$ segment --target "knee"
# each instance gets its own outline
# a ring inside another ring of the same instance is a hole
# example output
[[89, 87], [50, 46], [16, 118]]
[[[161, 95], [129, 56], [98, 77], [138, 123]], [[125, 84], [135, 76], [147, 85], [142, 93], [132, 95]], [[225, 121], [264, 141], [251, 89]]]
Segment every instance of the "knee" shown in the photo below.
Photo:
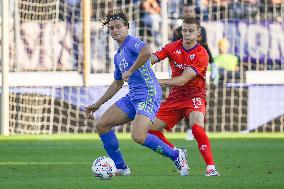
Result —
[[149, 130], [150, 132], [157, 131], [163, 131], [164, 127], [165, 129], [167, 125], [165, 124], [167, 123], [165, 123], [157, 118], [156, 118], [153, 124], [152, 123]]
[[110, 129], [105, 122], [104, 122], [100, 120], [96, 123], [96, 129], [98, 133], [98, 134], [102, 134], [107, 133]]
[[194, 127], [192, 126], [197, 125], [203, 128], [204, 128], [204, 123], [201, 123], [203, 122], [196, 120], [194, 120], [190, 122], [190, 127]]
[[145, 141], [146, 137], [146, 133], [145, 135], [134, 132], [132, 132], [131, 135], [132, 139], [137, 143], [141, 145], [143, 145]]
[[195, 125], [197, 125], [201, 127], [204, 127], [204, 116], [202, 115], [194, 115], [190, 117], [190, 122], [189, 120], [190, 126], [191, 127]]

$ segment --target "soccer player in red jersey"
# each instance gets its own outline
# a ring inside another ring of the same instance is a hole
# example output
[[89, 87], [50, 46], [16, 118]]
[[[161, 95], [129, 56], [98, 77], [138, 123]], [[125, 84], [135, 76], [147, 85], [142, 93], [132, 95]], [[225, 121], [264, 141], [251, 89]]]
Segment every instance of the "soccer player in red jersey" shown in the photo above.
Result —
[[172, 73], [172, 79], [162, 79], [158, 82], [163, 86], [170, 86], [171, 88], [169, 96], [166, 99], [161, 105], [156, 118], [149, 132], [157, 136], [171, 147], [174, 147], [159, 130], [163, 129], [170, 130], [184, 117], [188, 117], [190, 126], [191, 126], [193, 135], [198, 143], [199, 150], [205, 161], [207, 168], [205, 176], [220, 176], [215, 166], [209, 139], [204, 128], [204, 118], [206, 111], [206, 72], [209, 60], [209, 59], [206, 49], [197, 42], [198, 35], [200, 34], [200, 25], [199, 20], [193, 17], [186, 17], [183, 22], [182, 27], [182, 31], [183, 39], [172, 42], [166, 45], [160, 50], [154, 53], [151, 57], [152, 64], [169, 57], [170, 66]]

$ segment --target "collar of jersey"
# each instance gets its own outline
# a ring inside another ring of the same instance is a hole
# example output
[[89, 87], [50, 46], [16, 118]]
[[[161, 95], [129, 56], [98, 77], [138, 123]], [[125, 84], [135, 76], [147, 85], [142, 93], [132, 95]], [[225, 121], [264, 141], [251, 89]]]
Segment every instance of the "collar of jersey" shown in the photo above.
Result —
[[187, 50], [183, 47], [182, 42], [181, 40], [181, 43], [183, 50], [187, 52], [187, 53], [195, 49], [196, 48], [198, 48], [196, 47], [200, 44], [199, 43], [195, 43], [197, 44], [193, 47]]
[[127, 36], [126, 36], [122, 44], [119, 48], [120, 51], [127, 43], [127, 41], [131, 40], [130, 39], [130, 35], [129, 35]]

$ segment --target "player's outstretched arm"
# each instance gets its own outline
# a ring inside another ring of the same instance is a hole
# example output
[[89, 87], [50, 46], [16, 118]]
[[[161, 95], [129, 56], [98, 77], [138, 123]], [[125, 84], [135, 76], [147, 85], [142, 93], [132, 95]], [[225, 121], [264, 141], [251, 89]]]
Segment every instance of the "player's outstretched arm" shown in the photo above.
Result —
[[85, 113], [86, 117], [91, 117], [93, 113], [99, 109], [101, 105], [108, 101], [111, 98], [122, 88], [124, 81], [122, 80], [114, 80], [102, 97], [94, 104], [87, 107], [86, 106]]
[[190, 80], [194, 78], [197, 74], [196, 73], [191, 67], [187, 67], [180, 76], [169, 79], [160, 79], [159, 82], [162, 86], [182, 86]]
[[147, 45], [145, 45], [141, 50], [136, 60], [133, 65], [129, 68], [129, 70], [123, 73], [122, 78], [124, 81], [128, 80], [128, 77], [132, 75], [133, 72], [135, 71], [147, 62], [147, 61], [151, 56], [152, 52], [151, 48]]

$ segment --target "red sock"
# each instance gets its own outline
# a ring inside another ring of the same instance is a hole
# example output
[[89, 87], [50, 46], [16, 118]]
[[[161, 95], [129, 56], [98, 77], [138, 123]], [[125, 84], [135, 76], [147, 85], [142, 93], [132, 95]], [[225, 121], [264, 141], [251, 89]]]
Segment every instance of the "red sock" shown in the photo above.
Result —
[[199, 150], [204, 159], [206, 163], [206, 165], [214, 165], [214, 163], [213, 156], [209, 139], [204, 129], [205, 128], [203, 128], [197, 124], [194, 124], [192, 127], [192, 131], [193, 135], [197, 141]]
[[158, 137], [159, 138], [165, 143], [169, 146], [173, 148], [174, 148], [174, 146], [164, 135], [161, 131], [153, 130], [149, 130], [148, 133], [152, 134]]

